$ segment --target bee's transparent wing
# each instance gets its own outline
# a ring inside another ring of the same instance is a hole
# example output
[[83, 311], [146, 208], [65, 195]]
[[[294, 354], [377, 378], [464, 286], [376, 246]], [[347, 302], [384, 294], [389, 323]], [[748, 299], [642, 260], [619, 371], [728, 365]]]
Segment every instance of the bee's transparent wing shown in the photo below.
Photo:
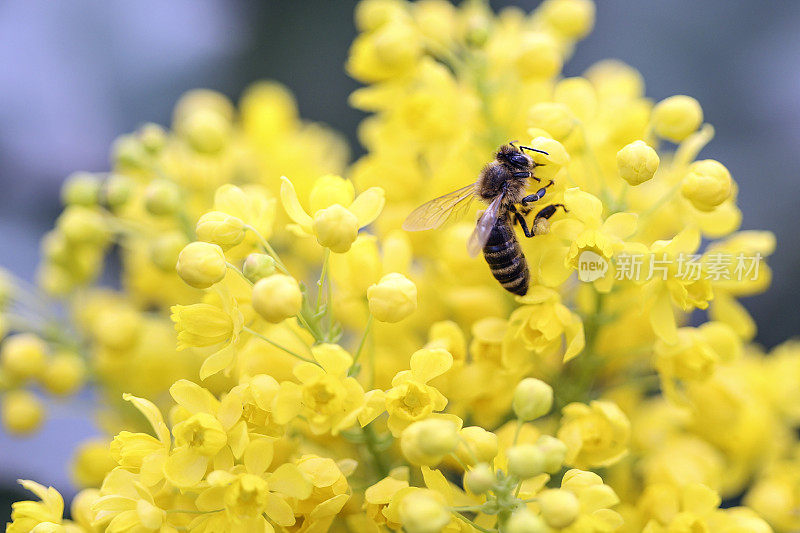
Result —
[[467, 246], [468, 252], [471, 257], [475, 257], [482, 249], [486, 243], [498, 217], [499, 210], [503, 200], [503, 193], [495, 198], [483, 213], [478, 221], [476, 226], [469, 239]]
[[431, 200], [420, 206], [410, 213], [402, 225], [403, 229], [409, 231], [419, 231], [438, 228], [449, 220], [453, 220], [463, 215], [468, 209], [475, 196], [475, 182], [464, 187]]

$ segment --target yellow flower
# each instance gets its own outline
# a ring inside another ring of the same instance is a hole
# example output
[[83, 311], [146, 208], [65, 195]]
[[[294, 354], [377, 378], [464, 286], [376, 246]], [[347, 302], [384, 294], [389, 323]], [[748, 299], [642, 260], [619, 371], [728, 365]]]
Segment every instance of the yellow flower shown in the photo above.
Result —
[[713, 516], [720, 502], [720, 498], [716, 492], [703, 484], [689, 484], [683, 487], [664, 484], [655, 484], [646, 487], [638, 505], [646, 521], [644, 531], [651, 533], [658, 533], [672, 531], [710, 531], [708, 522]]
[[4, 339], [0, 348], [0, 369], [17, 379], [24, 380], [38, 376], [45, 369], [47, 356], [47, 344], [37, 336], [27, 333], [19, 333], [8, 337]]
[[[386, 391], [372, 391], [375, 401], [385, 400], [385, 409], [389, 414], [387, 425], [393, 436], [400, 437], [404, 429], [414, 422], [429, 417], [435, 412], [444, 410], [448, 400], [435, 388], [426, 383], [448, 371], [452, 367], [453, 359], [448, 351], [441, 349], [423, 349], [412, 354], [410, 364], [411, 369], [397, 373], [392, 380], [392, 388]], [[363, 427], [383, 411], [375, 410], [359, 418]]]
[[350, 489], [346, 476], [351, 474], [356, 465], [354, 461], [343, 460], [338, 463], [332, 459], [312, 454], [302, 456], [294, 463], [304, 479], [309, 481], [311, 486], [310, 495], [303, 497], [296, 497], [290, 501], [298, 522], [300, 531], [306, 531], [327, 530], [333, 521], [350, 499]]
[[22, 389], [8, 392], [3, 395], [0, 405], [0, 419], [5, 430], [12, 434], [21, 435], [29, 434], [35, 432], [41, 425], [44, 418], [44, 408], [37, 396], [26, 390]]
[[654, 107], [652, 115], [652, 122], [656, 133], [663, 138], [675, 142], [681, 141], [698, 129], [703, 119], [703, 111], [696, 99], [683, 95], [676, 95], [661, 101]]
[[601, 477], [593, 472], [571, 469], [564, 474], [561, 483], [561, 489], [572, 493], [576, 497], [579, 507], [579, 514], [576, 520], [564, 531], [572, 533], [577, 533], [583, 531], [613, 531], [619, 529], [623, 524], [623, 519], [621, 515], [610, 508], [619, 503], [620, 499], [612, 488], [604, 483]]
[[370, 312], [379, 321], [392, 323], [399, 322], [414, 312], [417, 307], [417, 289], [414, 283], [403, 275], [398, 273], [391, 273], [382, 277], [379, 282], [369, 287], [367, 291]]
[[222, 250], [218, 245], [204, 242], [196, 241], [185, 246], [179, 255], [176, 269], [180, 277], [190, 286], [200, 289], [205, 289], [224, 279], [227, 267], [226, 260]]
[[616, 157], [617, 165], [620, 176], [630, 185], [635, 186], [639, 185], [651, 179], [657, 170], [659, 165], [659, 158], [657, 152], [643, 141], [638, 140], [627, 145], [617, 152]]
[[267, 322], [278, 323], [298, 314], [301, 310], [303, 297], [298, 282], [290, 276], [282, 274], [274, 274], [257, 281], [253, 287], [252, 294], [252, 304], [257, 313]]
[[131, 472], [140, 474], [140, 481], [147, 486], [152, 486], [164, 479], [163, 466], [168, 456], [172, 442], [169, 429], [164, 422], [161, 412], [153, 403], [145, 399], [126, 394], [122, 398], [132, 403], [137, 410], [144, 416], [153, 429], [156, 437], [145, 433], [134, 433], [127, 431], [123, 431], [116, 435], [109, 446], [109, 450], [113, 458], [119, 466]]
[[352, 183], [337, 176], [327, 175], [318, 179], [311, 190], [310, 201], [311, 214], [305, 211], [301, 205], [291, 181], [283, 176], [281, 188], [281, 199], [287, 213], [303, 233], [315, 237], [321, 245], [337, 253], [343, 253], [349, 250], [357, 235], [358, 229], [369, 224], [377, 218], [383, 208], [385, 201], [383, 189], [376, 187], [370, 188], [356, 197]]
[[312, 347], [312, 353], [316, 363], [304, 362], [297, 364], [293, 369], [294, 376], [300, 381], [300, 385], [289, 382], [282, 383], [281, 398], [274, 411], [280, 420], [290, 421], [296, 414], [300, 406], [313, 434], [329, 433], [336, 435], [354, 424], [365, 403], [364, 392], [360, 384], [352, 377], [348, 377], [348, 371], [353, 363], [352, 357], [337, 344], [322, 344]]
[[117, 466], [117, 463], [111, 454], [109, 448], [109, 442], [101, 439], [95, 439], [84, 442], [80, 445], [74, 456], [71, 470], [73, 482], [79, 487], [99, 487], [107, 473]]
[[713, 210], [729, 198], [733, 189], [732, 177], [726, 167], [717, 161], [709, 160], [696, 161], [691, 164], [681, 186], [681, 194], [691, 202], [694, 207], [701, 211], [709, 212]]
[[62, 497], [57, 490], [52, 487], [47, 488], [35, 482], [28, 480], [17, 480], [23, 487], [36, 495], [41, 501], [20, 501], [12, 504], [11, 521], [5, 530], [9, 533], [27, 533], [33, 530], [38, 524], [49, 523], [60, 525], [62, 521], [64, 505]]
[[167, 515], [164, 509], [160, 508], [155, 501], [154, 494], [137, 482], [135, 475], [121, 468], [116, 468], [106, 478], [101, 489], [101, 496], [91, 504], [91, 508], [95, 515], [93, 523], [94, 527], [105, 526], [109, 531], [118, 530], [167, 531], [173, 530], [167, 523]]
[[567, 447], [566, 463], [579, 468], [586, 468], [612, 465], [627, 455], [630, 436], [630, 423], [625, 415], [616, 404], [606, 401], [593, 401], [588, 405], [573, 402], [563, 408], [561, 425], [557, 436]]
[[379, 527], [386, 526], [392, 529], [398, 529], [402, 526], [399, 522], [395, 523], [389, 522], [385, 511], [388, 505], [396, 494], [401, 490], [409, 487], [408, 481], [403, 479], [397, 479], [391, 476], [383, 479], [366, 489], [364, 495], [364, 508], [368, 517]]
[[[559, 294], [554, 290], [541, 286], [534, 286], [529, 290], [528, 294], [517, 299], [522, 305], [510, 315], [508, 331], [504, 343], [520, 343], [525, 349], [533, 352], [538, 356], [547, 356], [556, 351], [560, 351], [562, 347], [562, 339], [567, 342], [563, 357], [564, 362], [576, 357], [583, 349], [585, 343], [583, 323], [580, 317], [571, 311], [562, 303]], [[505, 358], [515, 358], [504, 362], [506, 367], [515, 367], [525, 363], [515, 359], [522, 355], [518, 350], [504, 350]]]

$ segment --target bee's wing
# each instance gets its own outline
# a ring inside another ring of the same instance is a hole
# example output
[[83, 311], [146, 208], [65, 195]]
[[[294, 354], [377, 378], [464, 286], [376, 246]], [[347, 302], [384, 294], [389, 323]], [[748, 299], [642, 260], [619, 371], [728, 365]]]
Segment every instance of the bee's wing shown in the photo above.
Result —
[[470, 237], [467, 246], [468, 252], [470, 256], [475, 257], [482, 249], [486, 243], [498, 217], [499, 210], [503, 200], [503, 194], [499, 194], [490, 204], [480, 217], [475, 228]]
[[418, 207], [408, 215], [402, 226], [406, 231], [418, 231], [438, 228], [451, 219], [456, 219], [465, 213], [475, 196], [475, 182], [469, 185], [436, 198]]

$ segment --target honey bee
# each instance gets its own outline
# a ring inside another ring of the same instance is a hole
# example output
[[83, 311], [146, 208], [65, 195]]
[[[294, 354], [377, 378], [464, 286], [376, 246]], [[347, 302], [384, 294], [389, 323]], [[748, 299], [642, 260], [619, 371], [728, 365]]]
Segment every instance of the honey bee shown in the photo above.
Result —
[[519, 224], [527, 238], [547, 232], [549, 228], [548, 219], [554, 215], [560, 206], [566, 213], [565, 204], [550, 204], [537, 211], [530, 229], [525, 218], [533, 209], [527, 205], [541, 199], [553, 184], [552, 180], [533, 194], [526, 194], [530, 180], [542, 181], [532, 174], [537, 164], [524, 150], [547, 153], [530, 147], [516, 146], [511, 142], [498, 148], [493, 160], [484, 167], [476, 182], [436, 198], [416, 208], [404, 221], [403, 228], [408, 231], [418, 231], [438, 228], [446, 222], [464, 214], [476, 197], [488, 205], [479, 218], [477, 224], [468, 241], [467, 248], [470, 256], [476, 256], [481, 250], [493, 276], [508, 291], [517, 295], [525, 295], [528, 291], [530, 276], [527, 262], [515, 233], [513, 226]]

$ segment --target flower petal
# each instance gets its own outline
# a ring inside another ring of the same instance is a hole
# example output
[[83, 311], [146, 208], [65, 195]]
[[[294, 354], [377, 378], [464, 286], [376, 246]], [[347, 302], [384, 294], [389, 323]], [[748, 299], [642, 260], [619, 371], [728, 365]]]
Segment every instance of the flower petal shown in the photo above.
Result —
[[199, 483], [205, 475], [208, 464], [208, 458], [197, 453], [193, 450], [186, 448], [182, 448], [177, 450], [169, 456], [164, 465], [164, 474], [170, 482], [179, 487], [190, 487]]
[[312, 227], [313, 220], [309, 214], [305, 212], [300, 203], [293, 185], [289, 179], [282, 175], [281, 179], [282, 181], [280, 194], [281, 200], [288, 215], [295, 222], [308, 234], [313, 234]]
[[357, 196], [347, 209], [357, 217], [359, 227], [363, 227], [374, 221], [380, 214], [385, 204], [385, 191], [379, 187], [371, 187]]
[[638, 216], [636, 213], [626, 212], [619, 212], [611, 215], [606, 219], [602, 226], [604, 232], [620, 239], [625, 239], [631, 236], [636, 231]]
[[284, 463], [276, 469], [268, 479], [268, 483], [271, 489], [290, 497], [301, 499], [305, 499], [309, 497], [312, 491], [313, 487], [311, 483], [296, 466], [290, 463]]
[[412, 374], [415, 380], [425, 383], [445, 373], [452, 367], [453, 361], [453, 357], [448, 351], [441, 348], [435, 348], [431, 349], [422, 349], [417, 351], [411, 356], [410, 365]]

